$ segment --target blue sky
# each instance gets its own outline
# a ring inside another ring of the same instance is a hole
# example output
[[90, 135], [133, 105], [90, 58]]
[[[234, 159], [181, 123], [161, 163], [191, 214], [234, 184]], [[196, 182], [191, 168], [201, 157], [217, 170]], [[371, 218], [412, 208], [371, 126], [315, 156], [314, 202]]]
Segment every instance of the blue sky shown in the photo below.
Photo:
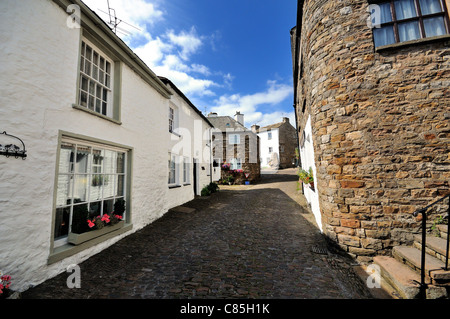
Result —
[[[296, 0], [229, 0], [225, 1], [209, 0], [109, 0], [110, 6], [115, 9], [117, 17], [125, 22], [118, 25], [123, 32], [117, 33], [157, 75], [164, 76], [173, 81], [203, 113], [216, 112], [220, 115], [233, 116], [237, 110], [244, 114], [247, 128], [256, 123], [262, 126], [280, 122], [282, 117], [289, 117], [294, 125], [292, 71], [289, 31], [296, 23]], [[108, 23], [109, 17], [104, 12], [108, 11], [107, 0], [83, 0], [86, 4]]]

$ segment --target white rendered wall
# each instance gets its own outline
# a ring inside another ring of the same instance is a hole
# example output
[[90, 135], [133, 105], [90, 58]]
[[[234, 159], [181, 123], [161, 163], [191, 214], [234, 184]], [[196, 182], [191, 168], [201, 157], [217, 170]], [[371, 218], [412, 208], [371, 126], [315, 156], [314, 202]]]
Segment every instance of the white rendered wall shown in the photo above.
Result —
[[314, 157], [314, 150], [312, 136], [311, 118], [309, 117], [305, 126], [304, 135], [305, 133], [305, 138], [304, 145], [300, 147], [300, 151], [301, 165], [302, 169], [308, 171], [311, 166], [315, 182], [315, 191], [305, 185], [304, 186], [304, 194], [307, 201], [310, 205], [312, 211], [315, 217], [317, 225], [321, 231], [323, 231], [322, 227], [317, 185], [316, 177], [317, 175]]
[[[73, 108], [72, 104], [76, 102], [79, 52], [81, 29], [69, 29], [66, 24], [68, 14], [50, 0], [1, 0], [0, 8], [0, 130], [18, 136], [25, 142], [28, 153], [26, 161], [0, 156], [0, 215], [2, 219], [0, 226], [0, 270], [14, 278], [12, 290], [24, 291], [31, 285], [36, 285], [66, 270], [68, 265], [77, 264], [109, 246], [123, 237], [142, 228], [163, 215], [173, 203], [167, 203], [168, 189], [167, 142], [165, 138], [167, 130], [169, 100], [160, 95], [127, 66], [122, 63], [122, 82], [121, 125], [116, 124]], [[132, 189], [132, 230], [58, 262], [48, 265], [48, 259], [51, 251], [52, 215], [54, 203], [54, 186], [59, 130], [128, 146], [133, 149]]]
[[270, 158], [271, 160], [273, 155], [269, 152], [269, 147], [272, 147], [273, 151], [273, 153], [276, 153], [279, 162], [279, 130], [277, 129], [273, 129], [270, 131], [272, 134], [272, 139], [269, 140], [268, 135], [269, 132], [261, 132], [257, 134], [260, 138], [260, 148], [261, 166], [264, 167], [269, 167], [268, 161], [266, 161]]
[[175, 92], [171, 99], [171, 104], [176, 110], [176, 127], [173, 133], [169, 133], [167, 124], [166, 134], [168, 137], [168, 148], [167, 153], [169, 152], [181, 158], [190, 158], [189, 181], [188, 185], [184, 185], [183, 178], [183, 164], [181, 161], [177, 173], [177, 179], [180, 187], [172, 188], [168, 190], [166, 202], [169, 208], [173, 208], [194, 199], [194, 193], [193, 158], [197, 159], [199, 163], [198, 168], [198, 185], [197, 190], [199, 195], [202, 188], [211, 182], [210, 171], [211, 156], [210, 141], [210, 127], [186, 102], [186, 101]]

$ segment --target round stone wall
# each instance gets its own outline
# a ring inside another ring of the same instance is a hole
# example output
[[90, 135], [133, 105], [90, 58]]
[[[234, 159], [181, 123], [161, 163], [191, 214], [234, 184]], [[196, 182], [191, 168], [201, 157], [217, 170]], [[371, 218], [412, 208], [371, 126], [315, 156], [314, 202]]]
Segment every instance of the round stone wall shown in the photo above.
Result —
[[361, 259], [370, 260], [375, 254], [388, 254], [392, 246], [411, 243], [414, 232], [418, 231], [419, 222], [411, 215], [417, 208], [425, 206], [449, 192], [450, 164], [450, 52], [448, 39], [434, 42], [420, 42], [412, 45], [393, 48], [377, 52], [374, 47], [372, 31], [367, 24], [369, 2], [357, 0], [328, 1], [306, 0], [304, 4], [301, 37], [301, 77], [299, 81], [297, 109], [300, 136], [307, 119], [311, 114], [314, 147], [317, 172], [316, 179], [324, 232], [345, 250]]

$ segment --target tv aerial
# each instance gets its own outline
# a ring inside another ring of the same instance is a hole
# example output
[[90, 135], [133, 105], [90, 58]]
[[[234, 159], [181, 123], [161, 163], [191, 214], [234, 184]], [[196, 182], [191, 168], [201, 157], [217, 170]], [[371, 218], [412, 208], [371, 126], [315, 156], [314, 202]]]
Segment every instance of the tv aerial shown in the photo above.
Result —
[[116, 14], [116, 10], [110, 6], [109, 0], [107, 0], [108, 10], [108, 12], [103, 11], [99, 9], [100, 12], [107, 14], [109, 18], [109, 22], [107, 21], [106, 20], [107, 23], [111, 28], [114, 33], [117, 34], [119, 33], [126, 36], [131, 35], [131, 31], [128, 30], [119, 26], [120, 24], [124, 24], [135, 29], [139, 31], [141, 31], [142, 30], [118, 18]]

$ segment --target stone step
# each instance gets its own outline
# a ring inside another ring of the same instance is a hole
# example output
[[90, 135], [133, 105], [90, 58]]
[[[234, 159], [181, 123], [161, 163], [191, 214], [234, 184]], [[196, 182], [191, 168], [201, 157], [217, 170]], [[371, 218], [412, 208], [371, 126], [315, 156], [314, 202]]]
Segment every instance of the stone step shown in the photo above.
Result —
[[[446, 252], [447, 248], [447, 240], [443, 238], [430, 235], [426, 237], [426, 250], [427, 254], [428, 254], [439, 259], [440, 260], [445, 263]], [[414, 238], [414, 246], [418, 248], [420, 251], [422, 248], [422, 236], [420, 235], [415, 235]]]
[[[426, 257], [425, 268], [425, 272], [426, 276], [430, 278], [433, 283], [440, 284], [446, 284], [450, 282], [450, 271], [443, 270], [445, 264], [440, 260], [432, 256], [427, 254]], [[393, 248], [393, 257], [409, 266], [414, 270], [420, 272], [421, 264], [421, 251], [414, 247], [397, 246]]]
[[385, 256], [378, 256], [374, 258], [374, 263], [380, 267], [381, 276], [386, 280], [388, 284], [394, 288], [402, 298], [407, 299], [414, 299], [418, 297], [420, 292], [420, 285], [417, 283], [420, 282], [420, 277], [417, 273], [407, 266], [394, 258]]
[[440, 235], [442, 238], [446, 238], [448, 233], [448, 225], [440, 224], [438, 225], [437, 226], [438, 231], [439, 229]]

